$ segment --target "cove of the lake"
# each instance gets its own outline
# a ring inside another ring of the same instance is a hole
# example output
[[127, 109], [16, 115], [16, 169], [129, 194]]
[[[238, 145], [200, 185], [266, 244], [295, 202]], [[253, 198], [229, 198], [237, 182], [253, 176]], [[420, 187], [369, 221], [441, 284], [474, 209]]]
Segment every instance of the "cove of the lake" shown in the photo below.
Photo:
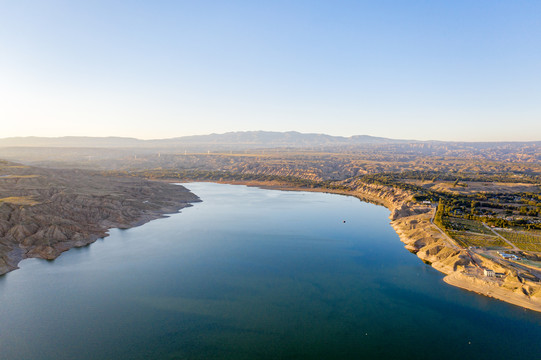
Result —
[[110, 236], [84, 248], [70, 250], [54, 261], [31, 259], [21, 262], [21, 268], [0, 278], [0, 359], [387, 359], [487, 359], [538, 358], [541, 353], [541, 314], [449, 286], [442, 281], [443, 276], [405, 249], [389, 223], [387, 209], [350, 197], [320, 193], [268, 190], [239, 186], [204, 183], [184, 184], [204, 201], [178, 213], [128, 230], [110, 230]]

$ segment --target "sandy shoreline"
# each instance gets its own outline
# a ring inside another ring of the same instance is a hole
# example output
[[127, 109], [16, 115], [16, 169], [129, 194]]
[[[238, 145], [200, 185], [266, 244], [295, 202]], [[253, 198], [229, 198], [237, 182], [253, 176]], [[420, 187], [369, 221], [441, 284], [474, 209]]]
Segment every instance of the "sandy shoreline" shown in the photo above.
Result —
[[446, 283], [451, 285], [486, 296], [490, 297], [515, 305], [535, 311], [541, 312], [541, 302], [525, 296], [513, 292], [507, 289], [499, 287], [490, 287], [484, 284], [483, 282], [476, 278], [467, 276], [460, 273], [454, 273], [447, 276], [443, 279]]

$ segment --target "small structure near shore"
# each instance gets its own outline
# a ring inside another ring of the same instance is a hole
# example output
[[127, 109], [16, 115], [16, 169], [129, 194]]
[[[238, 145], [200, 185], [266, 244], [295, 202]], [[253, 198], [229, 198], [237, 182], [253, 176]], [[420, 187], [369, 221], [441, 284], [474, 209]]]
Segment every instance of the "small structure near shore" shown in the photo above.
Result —
[[497, 253], [504, 259], [509, 260], [520, 260], [522, 259], [516, 256], [517, 255], [504, 253], [498, 251]]
[[495, 273], [494, 270], [485, 268], [483, 270], [484, 275], [488, 277], [495, 277]]

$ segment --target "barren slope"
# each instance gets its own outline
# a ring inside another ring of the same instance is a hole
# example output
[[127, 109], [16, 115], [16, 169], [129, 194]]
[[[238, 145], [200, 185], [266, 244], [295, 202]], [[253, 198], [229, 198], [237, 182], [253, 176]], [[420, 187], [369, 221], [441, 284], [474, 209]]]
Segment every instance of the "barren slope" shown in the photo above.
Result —
[[5, 162], [0, 164], [0, 274], [16, 269], [19, 261], [25, 258], [35, 257], [49, 259], [54, 259], [62, 252], [74, 247], [83, 246], [107, 235], [107, 230], [114, 227], [126, 228], [141, 224], [169, 213], [173, 213], [200, 199], [183, 187], [166, 183], [154, 182], [136, 178], [102, 176], [98, 173], [75, 170], [57, 170], [28, 167]]

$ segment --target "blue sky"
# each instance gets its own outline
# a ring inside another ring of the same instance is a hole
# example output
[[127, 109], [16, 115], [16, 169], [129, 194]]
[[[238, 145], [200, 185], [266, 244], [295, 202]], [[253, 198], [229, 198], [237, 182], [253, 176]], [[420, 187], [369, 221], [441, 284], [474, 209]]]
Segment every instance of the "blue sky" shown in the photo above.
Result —
[[199, 1], [16, 1], [0, 0], [0, 118], [2, 125], [0, 136], [56, 136], [73, 135], [160, 138], [243, 130], [296, 131], [348, 136], [360, 134], [398, 138], [453, 140], [541, 140], [541, 2], [535, 1]]

